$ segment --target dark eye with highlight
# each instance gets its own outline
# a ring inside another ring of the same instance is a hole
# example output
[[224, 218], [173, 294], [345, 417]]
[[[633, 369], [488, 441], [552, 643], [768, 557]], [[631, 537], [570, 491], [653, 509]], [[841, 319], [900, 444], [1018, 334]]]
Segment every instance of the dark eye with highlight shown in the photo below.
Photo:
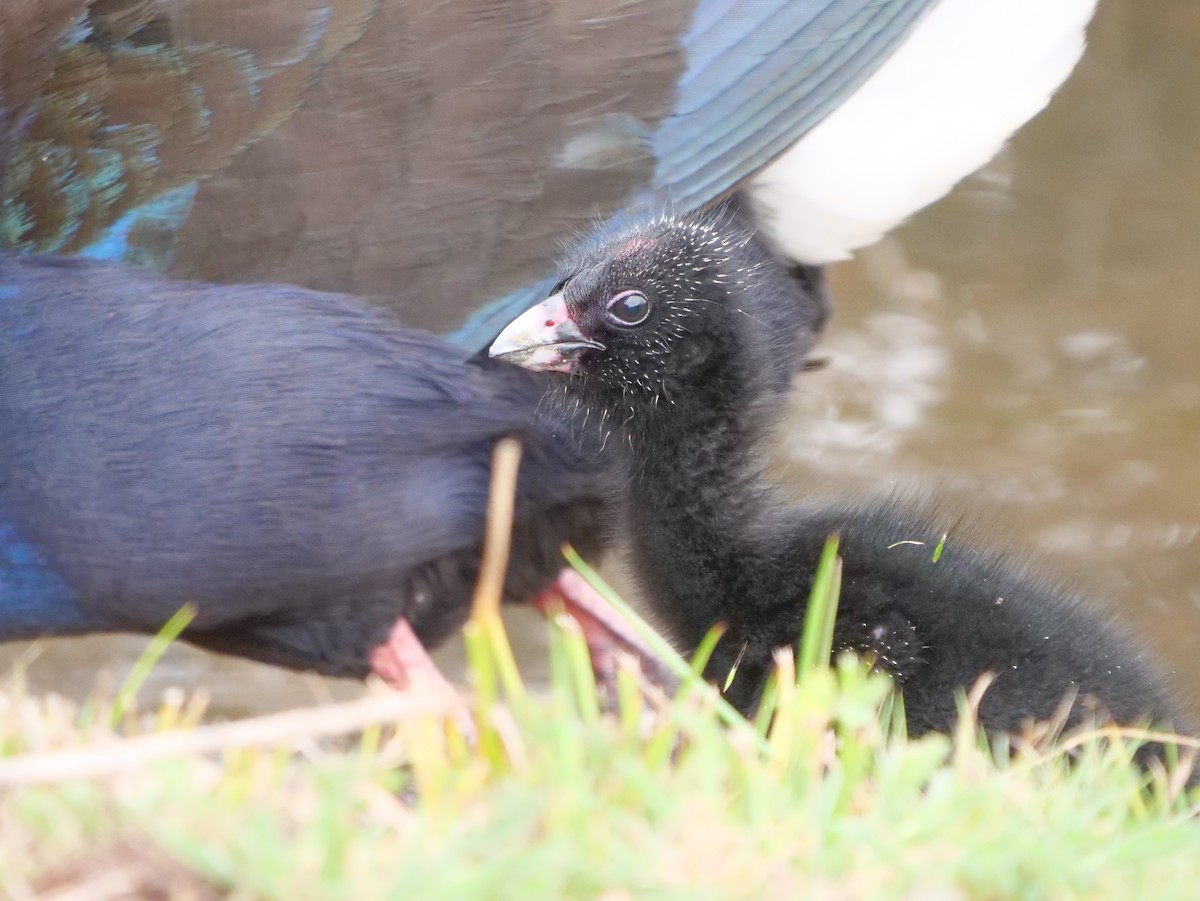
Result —
[[650, 311], [650, 303], [646, 296], [640, 292], [631, 290], [619, 293], [610, 299], [607, 306], [607, 313], [610, 319], [618, 325], [627, 326], [634, 326], [639, 325], [647, 319]]

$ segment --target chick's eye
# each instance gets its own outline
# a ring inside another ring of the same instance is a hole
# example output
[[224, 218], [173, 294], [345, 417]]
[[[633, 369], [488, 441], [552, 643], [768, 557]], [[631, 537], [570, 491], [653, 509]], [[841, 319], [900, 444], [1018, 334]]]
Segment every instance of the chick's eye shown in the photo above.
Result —
[[644, 294], [637, 291], [625, 291], [616, 295], [609, 300], [607, 307], [607, 311], [609, 318], [619, 325], [630, 326], [636, 326], [645, 321], [650, 311], [650, 303]]

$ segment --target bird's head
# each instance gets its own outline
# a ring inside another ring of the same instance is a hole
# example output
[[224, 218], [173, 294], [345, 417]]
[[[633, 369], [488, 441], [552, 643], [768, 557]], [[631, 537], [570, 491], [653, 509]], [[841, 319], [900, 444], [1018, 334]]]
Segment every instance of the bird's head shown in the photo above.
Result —
[[571, 255], [551, 296], [510, 323], [491, 345], [490, 356], [535, 370], [567, 374], [563, 390], [590, 408], [600, 407], [620, 420], [632, 422], [683, 401], [698, 402], [746, 403], [785, 392], [827, 314], [823, 293], [779, 263], [759, 237], [730, 212], [720, 212], [655, 216], [592, 235]]

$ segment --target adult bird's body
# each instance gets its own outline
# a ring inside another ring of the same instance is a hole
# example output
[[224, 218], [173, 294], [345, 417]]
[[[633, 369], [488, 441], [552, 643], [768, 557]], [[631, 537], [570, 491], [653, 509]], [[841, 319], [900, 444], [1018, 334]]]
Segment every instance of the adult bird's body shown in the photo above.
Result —
[[186, 601], [199, 611], [186, 636], [195, 643], [271, 663], [344, 676], [363, 676], [399, 618], [426, 644], [435, 644], [464, 621], [478, 566], [493, 443], [506, 434], [524, 439], [526, 464], [519, 485], [514, 546], [506, 594], [523, 602], [550, 585], [560, 566], [563, 541], [595, 547], [601, 480], [535, 410], [542, 391], [538, 378], [477, 358], [427, 333], [403, 329], [387, 314], [352, 298], [284, 286], [217, 286], [183, 283], [127, 267], [84, 260], [0, 255], [0, 640], [111, 631], [154, 632]]

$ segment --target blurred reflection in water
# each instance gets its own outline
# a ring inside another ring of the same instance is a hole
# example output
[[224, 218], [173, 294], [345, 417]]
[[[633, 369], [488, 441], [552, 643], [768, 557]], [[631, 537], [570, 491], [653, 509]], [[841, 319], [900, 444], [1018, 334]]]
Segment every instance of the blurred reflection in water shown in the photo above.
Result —
[[[1124, 614], [1179, 673], [1181, 689], [1200, 699], [1200, 441], [1200, 37], [1200, 5], [1193, 0], [1105, 0], [1091, 32], [1091, 48], [1082, 66], [1044, 115], [1021, 133], [1009, 150], [951, 196], [834, 274], [839, 308], [824, 349], [832, 364], [802, 379], [780, 442], [780, 469], [802, 494], [825, 496], [871, 491], [935, 491], [953, 508], [979, 512], [998, 544], [1032, 552], [1052, 575], [1090, 587]], [[209, 687], [218, 710], [234, 714], [346, 696], [360, 688], [179, 649], [156, 676], [149, 693], [173, 682]], [[55, 642], [31, 668], [33, 684], [86, 693], [106, 666], [116, 679], [143, 644], [137, 639]], [[523, 613], [515, 630], [532, 670], [540, 668], [540, 625]], [[0, 666], [22, 650], [4, 648]], [[452, 667], [457, 647], [441, 655]]]

